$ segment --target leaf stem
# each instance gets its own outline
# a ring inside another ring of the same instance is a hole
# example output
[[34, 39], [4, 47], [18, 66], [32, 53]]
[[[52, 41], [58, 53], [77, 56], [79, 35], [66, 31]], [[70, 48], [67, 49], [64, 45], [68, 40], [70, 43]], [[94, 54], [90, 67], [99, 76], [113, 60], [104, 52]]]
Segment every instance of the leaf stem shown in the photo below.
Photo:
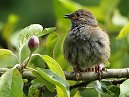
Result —
[[19, 57], [18, 55], [19, 59], [19, 64], [21, 64], [21, 49], [19, 49]]
[[20, 63], [18, 57], [14, 54], [11, 55], [14, 56], [16, 59], [18, 63]]
[[33, 52], [30, 52], [30, 54], [28, 58], [26, 58], [26, 59], [22, 64], [23, 67], [26, 67], [30, 61], [32, 56]]

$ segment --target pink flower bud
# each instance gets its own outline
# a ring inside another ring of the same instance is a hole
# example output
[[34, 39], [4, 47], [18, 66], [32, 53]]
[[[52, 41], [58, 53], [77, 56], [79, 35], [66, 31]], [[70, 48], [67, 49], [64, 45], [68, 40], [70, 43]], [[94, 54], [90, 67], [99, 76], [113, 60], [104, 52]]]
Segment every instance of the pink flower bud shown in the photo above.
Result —
[[31, 52], [34, 52], [39, 46], [39, 40], [37, 36], [31, 36], [30, 40], [28, 42], [28, 46]]

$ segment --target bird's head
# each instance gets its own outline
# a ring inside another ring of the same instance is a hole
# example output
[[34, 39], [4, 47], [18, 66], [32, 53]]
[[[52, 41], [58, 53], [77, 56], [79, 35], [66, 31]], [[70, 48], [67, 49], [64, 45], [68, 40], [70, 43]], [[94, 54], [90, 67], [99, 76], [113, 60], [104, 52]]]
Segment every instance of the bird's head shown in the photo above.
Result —
[[94, 15], [92, 15], [92, 13], [87, 10], [83, 9], [80, 9], [70, 14], [68, 14], [64, 15], [64, 18], [70, 19], [72, 24], [72, 27], [75, 27], [80, 25], [81, 23], [82, 25], [85, 24], [92, 26], [97, 26], [98, 24], [96, 19]]

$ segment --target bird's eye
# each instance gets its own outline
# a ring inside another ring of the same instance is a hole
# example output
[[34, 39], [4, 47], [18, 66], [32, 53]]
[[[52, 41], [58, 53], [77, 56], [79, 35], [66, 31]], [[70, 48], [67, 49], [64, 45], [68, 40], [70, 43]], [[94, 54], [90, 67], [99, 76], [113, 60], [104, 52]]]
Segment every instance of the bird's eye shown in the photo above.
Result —
[[72, 14], [74, 15], [71, 15], [71, 19], [73, 20], [77, 20], [77, 18], [78, 18], [76, 14]]
[[78, 18], [76, 15], [74, 16], [72, 16], [72, 20], [77, 20]]

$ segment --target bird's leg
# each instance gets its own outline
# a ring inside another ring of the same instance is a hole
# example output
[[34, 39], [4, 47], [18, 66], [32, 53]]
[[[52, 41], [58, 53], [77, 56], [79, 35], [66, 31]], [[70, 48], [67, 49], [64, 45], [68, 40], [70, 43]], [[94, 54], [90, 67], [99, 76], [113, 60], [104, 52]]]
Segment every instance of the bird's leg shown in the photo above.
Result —
[[84, 71], [87, 72], [94, 72], [95, 71], [95, 67], [91, 67], [93, 68], [88, 68]]
[[97, 75], [101, 75], [102, 73], [102, 68], [97, 64], [95, 67], [95, 72], [99, 74]]
[[95, 73], [97, 73], [99, 77], [99, 79], [101, 79], [101, 75], [104, 73], [102, 72], [105, 68], [103, 64], [97, 64], [95, 67]]

